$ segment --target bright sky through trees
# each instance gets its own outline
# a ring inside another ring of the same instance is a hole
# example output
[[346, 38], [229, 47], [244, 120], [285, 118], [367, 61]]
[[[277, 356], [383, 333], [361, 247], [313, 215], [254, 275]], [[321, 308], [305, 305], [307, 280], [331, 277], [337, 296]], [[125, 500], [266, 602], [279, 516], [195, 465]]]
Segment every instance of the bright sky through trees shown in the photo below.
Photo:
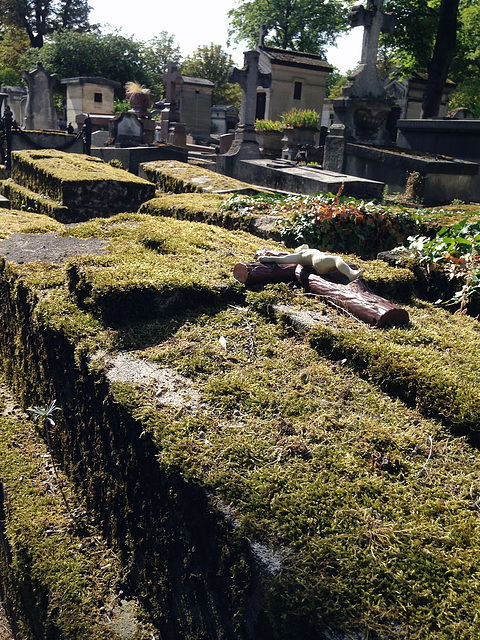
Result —
[[[226, 13], [236, 4], [235, 0], [226, 0], [220, 3], [216, 0], [177, 0], [171, 3], [151, 3], [134, 7], [129, 3], [118, 2], [118, 0], [90, 0], [91, 11], [90, 21], [122, 30], [123, 35], [131, 36], [138, 40], [150, 40], [158, 35], [163, 30], [174, 36], [175, 43], [179, 46], [183, 58], [192, 53], [200, 45], [219, 44], [226, 49], [229, 21]], [[338, 39], [339, 45], [329, 49], [327, 57], [328, 62], [338, 68], [343, 73], [356, 67], [360, 57], [363, 28], [356, 28], [348, 35]], [[227, 49], [237, 65], [243, 65], [243, 52], [247, 47], [235, 44]]]

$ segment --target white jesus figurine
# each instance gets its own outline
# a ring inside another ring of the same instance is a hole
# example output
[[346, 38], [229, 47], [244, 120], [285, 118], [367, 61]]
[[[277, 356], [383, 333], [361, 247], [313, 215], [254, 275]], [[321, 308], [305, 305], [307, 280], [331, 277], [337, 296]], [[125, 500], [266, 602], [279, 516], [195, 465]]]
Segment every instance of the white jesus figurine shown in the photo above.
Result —
[[260, 262], [265, 263], [273, 262], [279, 264], [299, 264], [303, 266], [311, 266], [320, 275], [324, 275], [332, 271], [337, 270], [348, 278], [350, 282], [360, 277], [363, 273], [363, 269], [359, 270], [354, 270], [339, 256], [329, 254], [316, 249], [310, 249], [308, 245], [304, 244], [297, 248], [294, 253], [282, 256], [263, 256], [259, 258]]

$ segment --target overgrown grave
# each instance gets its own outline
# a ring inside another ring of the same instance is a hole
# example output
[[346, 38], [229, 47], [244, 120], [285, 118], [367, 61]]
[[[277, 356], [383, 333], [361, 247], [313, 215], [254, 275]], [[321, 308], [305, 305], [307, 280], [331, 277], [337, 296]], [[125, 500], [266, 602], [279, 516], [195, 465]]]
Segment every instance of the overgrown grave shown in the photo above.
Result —
[[[46, 445], [43, 419], [36, 427], [6, 387], [2, 377], [0, 384], [0, 594], [12, 623], [12, 633], [23, 639], [59, 637], [89, 640], [151, 639], [154, 629], [144, 621], [145, 614], [137, 598], [124, 594], [122, 565], [119, 558], [106, 542], [71, 483], [52, 461], [51, 453]], [[57, 413], [53, 412], [49, 418], [57, 420]]]
[[192, 163], [188, 163], [171, 160], [165, 160], [142, 163], [140, 174], [149, 181], [154, 183], [160, 191], [168, 193], [214, 193], [218, 194], [225, 193], [229, 194], [236, 193], [247, 195], [260, 192], [260, 189], [249, 184], [202, 167]]
[[[56, 400], [62, 408], [50, 433], [55, 457], [75, 485], [123, 564], [125, 590], [140, 594], [155, 628], [166, 638], [239, 638], [361, 637], [430, 639], [471, 638], [479, 633], [474, 612], [479, 604], [479, 453], [472, 445], [478, 430], [478, 321], [468, 316], [456, 316], [411, 296], [414, 278], [410, 268], [395, 269], [379, 261], [363, 261], [371, 288], [405, 305], [411, 320], [409, 325], [375, 330], [285, 283], [248, 290], [233, 279], [234, 264], [254, 257], [260, 240], [247, 233], [147, 214], [127, 213], [66, 227], [48, 217], [20, 211], [0, 212], [2, 234], [23, 231], [22, 238], [55, 231], [59, 238], [101, 244], [97, 254], [52, 256], [23, 252], [17, 260], [12, 245], [2, 267], [0, 297], [3, 327], [0, 354], [7, 377], [24, 408]], [[274, 241], [260, 241], [272, 250], [283, 248]], [[311, 318], [309, 323], [291, 325], [296, 317]]]
[[29, 210], [47, 215], [65, 223], [83, 220], [96, 216], [106, 216], [126, 210], [134, 210], [154, 195], [154, 185], [134, 175], [110, 165], [94, 157], [51, 150], [25, 150], [13, 153], [13, 166], [11, 178], [2, 182], [1, 191], [10, 201], [13, 208]]

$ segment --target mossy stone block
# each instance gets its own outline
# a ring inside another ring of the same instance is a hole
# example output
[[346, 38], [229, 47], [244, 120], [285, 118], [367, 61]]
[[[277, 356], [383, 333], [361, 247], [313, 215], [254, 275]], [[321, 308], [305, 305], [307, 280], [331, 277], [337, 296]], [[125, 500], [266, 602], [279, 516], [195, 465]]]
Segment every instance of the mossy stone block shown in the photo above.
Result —
[[209, 193], [235, 193], [250, 194], [259, 193], [260, 190], [246, 183], [201, 167], [176, 161], [165, 160], [145, 163], [141, 165], [143, 173], [148, 180], [156, 184], [159, 189], [165, 192], [176, 193], [192, 193], [196, 192]]
[[85, 220], [95, 216], [103, 217], [123, 211], [134, 211], [145, 201], [153, 197], [155, 190], [154, 185], [145, 180], [90, 156], [66, 153], [53, 150], [25, 150], [13, 153], [12, 179], [18, 184], [37, 194], [55, 202], [60, 206], [67, 207], [71, 221]]

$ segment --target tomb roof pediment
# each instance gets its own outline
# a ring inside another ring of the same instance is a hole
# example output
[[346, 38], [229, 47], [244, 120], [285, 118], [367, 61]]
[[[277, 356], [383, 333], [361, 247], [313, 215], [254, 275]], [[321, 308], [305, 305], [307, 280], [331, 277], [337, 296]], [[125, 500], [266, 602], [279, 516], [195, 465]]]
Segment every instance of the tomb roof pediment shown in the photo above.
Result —
[[280, 49], [266, 46], [263, 46], [258, 49], [261, 55], [266, 56], [271, 64], [296, 67], [300, 68], [317, 69], [329, 73], [333, 71], [333, 67], [321, 56], [313, 54]]
[[207, 79], [203, 78], [198, 78], [183, 76], [182, 74], [183, 83], [186, 84], [203, 85], [201, 86], [214, 87], [215, 83]]
[[121, 88], [121, 83], [108, 79], [101, 77], [73, 77], [71, 78], [65, 78], [61, 80], [61, 84], [96, 84], [110, 86], [116, 89]]

